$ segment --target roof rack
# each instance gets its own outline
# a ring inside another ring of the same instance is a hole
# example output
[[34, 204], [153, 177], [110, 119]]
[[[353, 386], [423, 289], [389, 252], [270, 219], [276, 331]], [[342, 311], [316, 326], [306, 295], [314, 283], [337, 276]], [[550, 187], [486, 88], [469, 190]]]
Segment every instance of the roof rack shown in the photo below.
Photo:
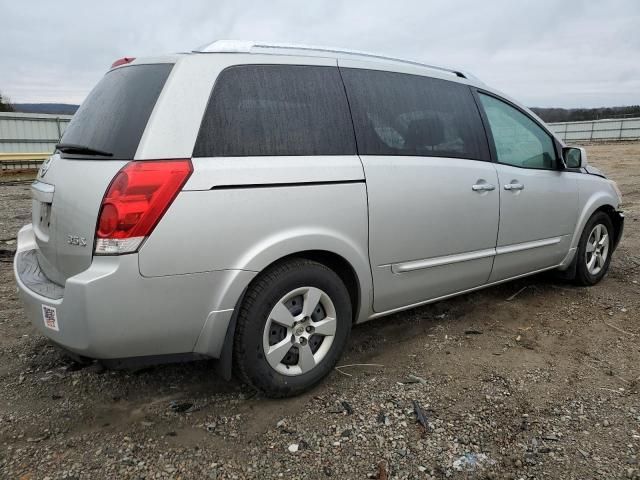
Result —
[[277, 53], [284, 53], [283, 50], [290, 51], [311, 53], [314, 52], [356, 56], [397, 62], [424, 67], [453, 74], [458, 77], [467, 79], [474, 78], [473, 76], [460, 70], [452, 69], [441, 66], [436, 66], [420, 62], [367, 52], [333, 47], [317, 46], [298, 44], [277, 43], [237, 40], [218, 40], [197, 48], [192, 52], [199, 53], [262, 53], [269, 50], [281, 50]]

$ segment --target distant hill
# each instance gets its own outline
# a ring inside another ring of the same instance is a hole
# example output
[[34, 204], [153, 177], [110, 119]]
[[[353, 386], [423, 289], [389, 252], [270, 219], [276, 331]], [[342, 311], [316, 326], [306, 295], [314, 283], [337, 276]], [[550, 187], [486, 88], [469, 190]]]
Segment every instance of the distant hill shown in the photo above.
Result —
[[57, 103], [14, 103], [12, 106], [16, 112], [25, 113], [37, 113], [50, 114], [69, 115], [73, 115], [79, 107], [78, 105]]
[[531, 109], [546, 122], [556, 122], [588, 121], [593, 120], [632, 117], [640, 117], [640, 105], [633, 106], [613, 107], [587, 108], [574, 108], [570, 109], [560, 108], [544, 108], [532, 107]]

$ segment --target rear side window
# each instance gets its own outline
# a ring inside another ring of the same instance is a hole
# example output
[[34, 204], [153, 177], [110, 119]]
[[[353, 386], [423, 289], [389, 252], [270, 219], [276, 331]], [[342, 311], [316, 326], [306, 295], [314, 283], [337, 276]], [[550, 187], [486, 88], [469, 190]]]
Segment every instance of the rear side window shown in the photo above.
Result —
[[73, 117], [62, 138], [60, 143], [77, 145], [113, 154], [107, 157], [94, 157], [98, 159], [133, 159], [148, 120], [172, 68], [173, 64], [147, 64], [123, 67], [108, 72], [90, 93]]
[[489, 150], [480, 115], [469, 88], [465, 85], [433, 78], [390, 72], [347, 68], [341, 69], [352, 111], [359, 153], [363, 155], [394, 155], [450, 157], [489, 160]]
[[286, 65], [243, 65], [231, 67], [223, 71], [218, 78], [204, 116], [193, 153], [194, 157], [314, 155], [336, 155], [355, 154], [355, 142], [346, 98], [337, 67]]

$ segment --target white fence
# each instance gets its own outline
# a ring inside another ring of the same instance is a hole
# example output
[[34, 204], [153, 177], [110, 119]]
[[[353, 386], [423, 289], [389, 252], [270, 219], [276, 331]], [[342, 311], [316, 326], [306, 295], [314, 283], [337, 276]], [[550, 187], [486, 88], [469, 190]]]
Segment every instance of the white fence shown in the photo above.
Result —
[[581, 141], [605, 141], [636, 140], [640, 139], [640, 118], [626, 118], [622, 119], [612, 119], [576, 122], [554, 123], [547, 124], [564, 142]]
[[51, 153], [61, 137], [72, 116], [66, 115], [32, 114], [25, 113], [3, 112], [0, 116], [0, 154]]

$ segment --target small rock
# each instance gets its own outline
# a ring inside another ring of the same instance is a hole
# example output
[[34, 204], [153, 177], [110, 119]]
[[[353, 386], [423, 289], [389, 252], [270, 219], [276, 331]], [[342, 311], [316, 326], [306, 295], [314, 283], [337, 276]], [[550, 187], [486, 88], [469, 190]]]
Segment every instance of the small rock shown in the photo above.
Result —
[[427, 382], [424, 378], [411, 374], [409, 375], [408, 376], [408, 380], [403, 383], [409, 384], [407, 383], [419, 383], [425, 385], [427, 384]]
[[299, 448], [299, 445], [297, 444], [291, 444], [288, 446], [288, 450], [290, 453], [294, 453], [298, 452]]

